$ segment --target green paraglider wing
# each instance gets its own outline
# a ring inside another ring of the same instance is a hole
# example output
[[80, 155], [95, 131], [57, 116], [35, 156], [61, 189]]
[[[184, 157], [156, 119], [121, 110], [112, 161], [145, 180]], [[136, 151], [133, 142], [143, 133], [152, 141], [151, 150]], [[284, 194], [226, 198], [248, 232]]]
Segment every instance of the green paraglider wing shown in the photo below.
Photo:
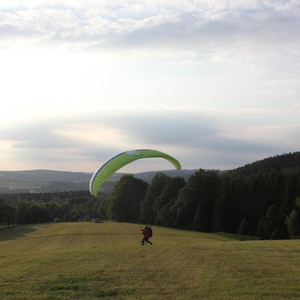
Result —
[[103, 183], [111, 176], [117, 171], [126, 165], [136, 160], [144, 158], [163, 158], [167, 160], [174, 165], [175, 168], [179, 170], [181, 169], [181, 165], [176, 159], [169, 155], [160, 151], [148, 149], [139, 149], [135, 150], [123, 152], [115, 156], [102, 165], [93, 175], [90, 181], [89, 187], [90, 193], [96, 197]]

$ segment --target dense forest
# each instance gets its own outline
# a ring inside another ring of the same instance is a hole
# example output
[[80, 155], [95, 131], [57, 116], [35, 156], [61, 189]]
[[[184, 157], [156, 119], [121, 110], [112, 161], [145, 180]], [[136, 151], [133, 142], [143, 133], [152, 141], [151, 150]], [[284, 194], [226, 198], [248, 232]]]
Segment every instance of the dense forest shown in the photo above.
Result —
[[98, 198], [94, 198], [86, 191], [79, 191], [60, 193], [48, 193], [2, 194], [0, 202], [0, 224], [5, 227], [15, 224], [38, 223], [58, 221], [107, 220], [130, 222], [137, 222], [207, 232], [223, 232], [256, 237], [264, 239], [279, 239], [294, 238], [300, 235], [300, 152], [295, 152], [265, 159], [231, 171], [224, 172], [209, 170], [200, 170], [186, 180], [180, 177], [170, 177], [158, 171], [149, 184], [131, 175], [123, 175], [109, 194], [100, 193]]

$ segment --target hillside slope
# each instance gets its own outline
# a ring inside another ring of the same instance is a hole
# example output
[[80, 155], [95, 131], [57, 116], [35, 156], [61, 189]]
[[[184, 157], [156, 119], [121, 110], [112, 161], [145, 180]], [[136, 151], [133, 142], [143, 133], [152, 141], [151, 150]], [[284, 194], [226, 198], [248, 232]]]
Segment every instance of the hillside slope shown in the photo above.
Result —
[[249, 176], [255, 174], [264, 173], [268, 173], [280, 170], [284, 172], [291, 172], [300, 170], [300, 152], [293, 152], [295, 153], [290, 153], [278, 155], [254, 162], [230, 171], [231, 175], [244, 176]]
[[154, 226], [153, 244], [141, 247], [140, 242], [139, 224], [117, 223], [82, 223], [69, 223], [21, 226], [0, 232], [0, 246], [1, 250], [0, 261], [1, 268], [0, 279], [0, 299], [58, 299], [156, 299], [160, 300], [173, 299], [298, 299], [300, 282], [299, 254], [300, 248], [299, 242], [295, 240], [283, 241], [249, 241], [245, 242], [235, 241], [213, 234], [208, 234], [165, 228]]

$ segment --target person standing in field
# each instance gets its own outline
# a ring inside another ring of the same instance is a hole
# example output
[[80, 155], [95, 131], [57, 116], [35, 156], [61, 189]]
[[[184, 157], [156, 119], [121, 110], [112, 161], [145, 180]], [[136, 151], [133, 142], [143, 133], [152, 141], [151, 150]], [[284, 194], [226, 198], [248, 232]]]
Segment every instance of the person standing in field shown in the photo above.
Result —
[[152, 243], [153, 242], [149, 241], [150, 236], [151, 238], [153, 234], [151, 226], [145, 226], [144, 228], [140, 228], [140, 230], [142, 233], [143, 237], [141, 241], [141, 243], [142, 247], [145, 243], [148, 243], [152, 245]]

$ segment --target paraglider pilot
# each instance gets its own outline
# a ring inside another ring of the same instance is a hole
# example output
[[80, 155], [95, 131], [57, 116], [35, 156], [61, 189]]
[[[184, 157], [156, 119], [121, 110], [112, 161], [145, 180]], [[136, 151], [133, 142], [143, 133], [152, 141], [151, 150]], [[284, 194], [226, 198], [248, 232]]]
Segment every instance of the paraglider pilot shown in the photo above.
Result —
[[149, 241], [149, 238], [152, 237], [152, 230], [151, 226], [145, 226], [144, 228], [140, 228], [140, 230], [142, 233], [143, 237], [141, 241], [141, 243], [142, 247], [145, 243], [148, 243], [152, 245], [152, 242]]

